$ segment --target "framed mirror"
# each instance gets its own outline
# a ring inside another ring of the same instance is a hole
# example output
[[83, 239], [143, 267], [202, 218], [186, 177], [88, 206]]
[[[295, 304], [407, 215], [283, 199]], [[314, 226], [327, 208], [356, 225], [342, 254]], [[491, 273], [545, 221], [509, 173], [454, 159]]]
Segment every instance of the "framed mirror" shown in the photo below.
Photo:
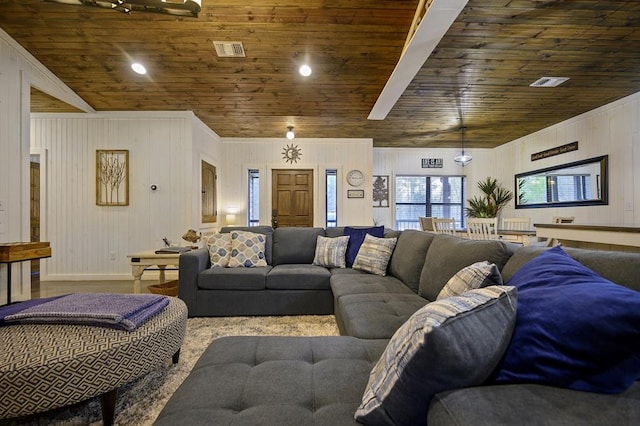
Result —
[[530, 208], [599, 205], [608, 205], [608, 155], [597, 157], [515, 175], [515, 186], [516, 190], [515, 209]]

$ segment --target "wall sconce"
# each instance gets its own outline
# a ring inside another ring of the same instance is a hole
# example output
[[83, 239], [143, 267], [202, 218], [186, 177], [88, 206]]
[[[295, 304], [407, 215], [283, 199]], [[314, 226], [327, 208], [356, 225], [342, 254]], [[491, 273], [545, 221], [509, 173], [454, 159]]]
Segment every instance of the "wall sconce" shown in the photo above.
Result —
[[295, 138], [294, 127], [292, 126], [287, 126], [288, 130], [286, 134], [286, 138], [290, 140], [292, 140]]

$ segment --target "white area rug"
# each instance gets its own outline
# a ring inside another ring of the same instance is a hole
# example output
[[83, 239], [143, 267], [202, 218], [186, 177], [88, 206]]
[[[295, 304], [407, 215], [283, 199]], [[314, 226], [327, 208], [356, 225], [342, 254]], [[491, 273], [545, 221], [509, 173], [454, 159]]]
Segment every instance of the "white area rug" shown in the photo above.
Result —
[[[174, 365], [168, 360], [167, 364], [162, 366], [139, 379], [121, 388], [118, 394], [115, 425], [139, 426], [152, 425], [160, 412], [170, 397], [187, 376], [200, 356], [213, 340], [220, 337], [236, 335], [279, 335], [296, 336], [339, 335], [334, 316], [290, 316], [288, 317], [236, 317], [214, 318], [192, 318], [187, 320], [187, 332], [181, 351], [179, 364]], [[98, 397], [85, 402], [35, 415], [13, 420], [0, 420], [0, 425], [84, 425], [101, 426], [102, 422], [100, 403]]]

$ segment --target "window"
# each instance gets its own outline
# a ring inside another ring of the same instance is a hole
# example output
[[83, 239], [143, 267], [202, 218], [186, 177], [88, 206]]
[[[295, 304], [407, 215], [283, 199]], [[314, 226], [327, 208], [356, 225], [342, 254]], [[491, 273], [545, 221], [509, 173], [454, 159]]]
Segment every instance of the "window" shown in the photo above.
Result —
[[259, 171], [255, 169], [250, 169], [248, 177], [248, 226], [259, 226]]
[[326, 227], [337, 227], [337, 170], [326, 170]]
[[523, 194], [521, 203], [532, 204], [556, 203], [560, 202], [588, 200], [591, 193], [591, 182], [590, 175], [580, 174], [574, 175], [562, 175], [534, 176], [523, 178], [519, 189], [519, 193], [526, 194], [526, 199]]
[[464, 184], [465, 178], [461, 176], [397, 176], [395, 182], [396, 216], [395, 229], [399, 230], [410, 229], [420, 229], [419, 216], [433, 217], [454, 218], [456, 222], [456, 228], [461, 230], [464, 226]]

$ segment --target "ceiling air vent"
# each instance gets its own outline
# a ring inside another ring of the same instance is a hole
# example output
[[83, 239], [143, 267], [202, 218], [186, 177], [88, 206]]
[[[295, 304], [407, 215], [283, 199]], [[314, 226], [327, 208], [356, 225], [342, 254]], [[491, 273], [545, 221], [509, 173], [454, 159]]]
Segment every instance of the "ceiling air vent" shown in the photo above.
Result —
[[530, 84], [530, 87], [554, 87], [558, 86], [568, 80], [570, 78], [560, 77], [542, 77], [534, 82]]
[[245, 52], [243, 47], [242, 42], [230, 42], [214, 41], [213, 43], [218, 57], [245, 57]]

